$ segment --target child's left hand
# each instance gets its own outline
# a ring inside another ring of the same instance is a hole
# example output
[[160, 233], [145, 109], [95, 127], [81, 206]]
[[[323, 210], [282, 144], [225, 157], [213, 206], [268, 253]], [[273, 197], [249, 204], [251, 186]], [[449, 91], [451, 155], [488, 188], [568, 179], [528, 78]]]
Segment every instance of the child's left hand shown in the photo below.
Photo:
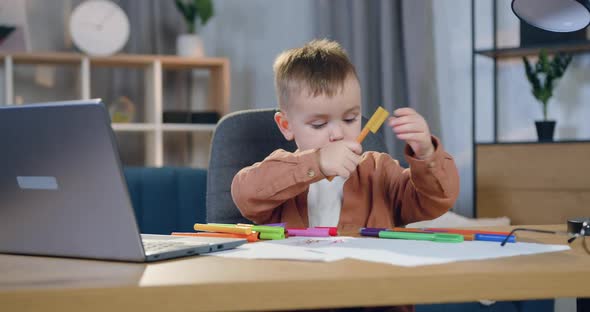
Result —
[[418, 159], [425, 159], [429, 157], [434, 153], [434, 149], [429, 128], [424, 118], [414, 110], [408, 107], [396, 109], [393, 113], [393, 117], [389, 117], [388, 124], [399, 139], [406, 141], [410, 146]]

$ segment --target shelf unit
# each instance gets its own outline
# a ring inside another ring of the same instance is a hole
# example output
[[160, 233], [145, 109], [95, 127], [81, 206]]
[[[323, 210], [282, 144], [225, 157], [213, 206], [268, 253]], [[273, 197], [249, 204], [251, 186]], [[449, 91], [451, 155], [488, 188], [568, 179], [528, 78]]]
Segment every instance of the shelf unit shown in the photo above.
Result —
[[536, 56], [543, 48], [550, 55], [560, 52], [566, 52], [571, 54], [590, 53], [590, 41], [573, 42], [562, 44], [552, 44], [535, 46], [498, 48], [497, 41], [498, 28], [497, 21], [497, 3], [492, 0], [492, 47], [489, 49], [476, 49], [476, 27], [475, 6], [476, 0], [471, 0], [472, 52], [472, 75], [472, 115], [473, 121], [472, 125], [473, 143], [476, 143], [476, 104], [477, 98], [475, 78], [477, 74], [476, 71], [476, 56], [482, 56], [491, 58], [493, 62], [493, 78], [492, 82], [493, 94], [493, 143], [498, 143], [498, 104], [497, 99], [498, 87], [498, 62], [502, 60], [513, 58], [519, 58], [525, 56]]
[[[497, 3], [492, 0], [492, 47], [488, 49], [476, 49], [476, 0], [471, 0], [472, 78], [472, 137], [473, 159], [473, 194], [474, 216], [479, 217], [494, 217], [507, 216], [517, 224], [537, 224], [564, 223], [566, 218], [584, 214], [585, 204], [590, 197], [590, 189], [585, 168], [589, 168], [585, 160], [590, 154], [590, 140], [567, 140], [548, 142], [498, 142], [498, 62], [507, 59], [538, 55], [542, 48], [549, 54], [564, 52], [575, 54], [590, 52], [590, 41], [586, 41], [536, 46], [497, 48]], [[490, 57], [493, 62], [492, 72], [493, 142], [477, 142], [477, 111], [476, 56]], [[553, 164], [548, 168], [540, 170], [548, 164]]]
[[229, 112], [230, 86], [229, 60], [225, 58], [193, 58], [164, 55], [141, 55], [121, 54], [105, 57], [89, 56], [76, 53], [17, 53], [13, 54], [0, 54], [0, 59], [3, 66], [4, 94], [3, 105], [14, 105], [14, 67], [19, 64], [34, 65], [73, 66], [79, 68], [79, 99], [91, 99], [91, 69], [100, 67], [121, 68], [136, 68], [143, 69], [145, 73], [145, 86], [144, 121], [136, 123], [112, 123], [114, 132], [145, 133], [145, 165], [159, 167], [164, 166], [164, 134], [170, 132], [212, 132], [216, 126], [212, 124], [181, 124], [163, 123], [163, 70], [180, 70], [203, 69], [209, 71], [208, 107], [222, 116]]
[[[476, 95], [475, 78], [476, 74], [475, 65], [475, 56], [478, 55], [488, 57], [493, 60], [493, 109], [493, 133], [494, 139], [493, 143], [498, 143], [498, 105], [497, 101], [498, 69], [498, 62], [505, 59], [518, 58], [526, 56], [537, 56], [541, 50], [545, 50], [549, 56], [561, 52], [576, 54], [586, 53], [590, 52], [590, 41], [572, 43], [536, 46], [501, 48], [496, 48], [496, 39], [494, 38], [493, 42], [494, 48], [490, 49], [475, 49], [475, 40], [473, 37], [472, 80], [472, 90], [475, 90], [472, 94], [473, 114], [474, 121], [476, 117]], [[473, 139], [475, 143], [476, 129], [474, 122], [473, 133]], [[494, 21], [493, 31], [495, 34], [497, 25]]]
[[578, 42], [576, 43], [552, 45], [538, 46], [516, 47], [496, 49], [485, 49], [475, 50], [474, 53], [496, 59], [502, 59], [538, 55], [542, 49], [546, 50], [548, 54], [554, 54], [558, 52], [565, 52], [573, 54], [590, 52], [590, 42]]

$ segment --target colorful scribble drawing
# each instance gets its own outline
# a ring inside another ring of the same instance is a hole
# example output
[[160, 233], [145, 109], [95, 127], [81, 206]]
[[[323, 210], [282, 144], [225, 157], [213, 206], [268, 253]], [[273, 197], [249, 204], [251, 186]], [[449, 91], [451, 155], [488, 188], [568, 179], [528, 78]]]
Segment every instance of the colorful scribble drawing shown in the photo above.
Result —
[[346, 239], [334, 239], [336, 240], [328, 239], [314, 239], [311, 238], [307, 239], [291, 243], [294, 246], [317, 247], [322, 247], [338, 245], [346, 243]]
[[330, 243], [332, 244], [341, 244], [347, 242], [343, 239], [337, 239], [339, 240], [335, 240]]

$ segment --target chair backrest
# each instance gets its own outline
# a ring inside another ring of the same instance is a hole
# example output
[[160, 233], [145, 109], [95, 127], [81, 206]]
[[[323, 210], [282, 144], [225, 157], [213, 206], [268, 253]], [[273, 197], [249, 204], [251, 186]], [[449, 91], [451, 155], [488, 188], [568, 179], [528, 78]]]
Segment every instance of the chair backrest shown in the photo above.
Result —
[[183, 167], [164, 167], [160, 168], [142, 167], [125, 167], [124, 172], [130, 196], [141, 233], [154, 234], [169, 234], [174, 231], [185, 232], [193, 231], [193, 224], [206, 222], [206, 210], [205, 206], [207, 171], [203, 169]]
[[[252, 109], [228, 114], [220, 120], [213, 135], [207, 179], [207, 194], [206, 198], [207, 222], [218, 223], [252, 223], [242, 216], [232, 200], [230, 191], [232, 179], [239, 170], [265, 158], [275, 150], [280, 148], [289, 151], [296, 151], [296, 144], [292, 141], [286, 141], [275, 124], [274, 119], [275, 109]], [[368, 135], [363, 142], [363, 150], [386, 152], [386, 148], [381, 133]], [[363, 117], [362, 124], [366, 123], [367, 119]]]

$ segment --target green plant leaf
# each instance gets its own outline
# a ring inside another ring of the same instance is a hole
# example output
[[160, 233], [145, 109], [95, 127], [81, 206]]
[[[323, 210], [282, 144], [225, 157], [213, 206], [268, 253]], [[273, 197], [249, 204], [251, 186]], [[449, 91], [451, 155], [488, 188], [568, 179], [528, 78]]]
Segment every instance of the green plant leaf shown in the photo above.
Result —
[[180, 0], [175, 0], [175, 4], [178, 10], [184, 15], [184, 13], [187, 9], [186, 8], [186, 4]]
[[525, 72], [527, 77], [533, 88], [533, 89], [537, 89], [540, 88], [540, 82], [538, 78], [535, 74], [536, 73], [532, 68], [529, 61], [526, 57], [523, 57], [523, 62], [525, 66]]
[[558, 80], [563, 76], [572, 59], [572, 55], [561, 53], [556, 54], [550, 60], [546, 52], [543, 48], [539, 53], [539, 57], [536, 64], [532, 65], [530, 61], [525, 57], [522, 58], [525, 68], [525, 73], [527, 78], [531, 84], [531, 91], [533, 95], [542, 105], [544, 119], [547, 120], [547, 105], [552, 96]]
[[186, 23], [187, 23], [188, 32], [190, 33], [194, 32], [195, 28], [195, 20], [197, 12], [196, 8], [192, 3], [188, 3], [182, 0], [175, 0], [176, 7], [180, 11], [184, 18]]
[[541, 70], [541, 72], [546, 73], [546, 74], [550, 72], [550, 66], [547, 55], [546, 51], [543, 49], [542, 49], [539, 56], [539, 62]]
[[211, 0], [194, 0], [194, 6], [195, 6], [199, 16], [201, 23], [201, 25], [205, 25], [212, 16], [213, 16], [214, 12], [213, 4]]
[[553, 64], [552, 62], [554, 75], [557, 79], [558, 78], [562, 77], [570, 63], [573, 57], [572, 56], [567, 54], [560, 53], [555, 56], [554, 60]]

